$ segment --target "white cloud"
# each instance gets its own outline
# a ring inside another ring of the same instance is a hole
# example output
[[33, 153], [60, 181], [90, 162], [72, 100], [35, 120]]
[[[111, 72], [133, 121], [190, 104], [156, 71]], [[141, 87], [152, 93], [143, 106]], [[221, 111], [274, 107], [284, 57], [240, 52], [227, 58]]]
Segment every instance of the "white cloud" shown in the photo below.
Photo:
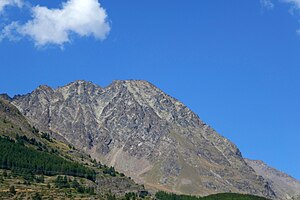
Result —
[[[294, 15], [294, 11], [296, 10], [300, 11], [300, 0], [281, 0], [284, 2], [292, 4], [292, 7], [290, 11], [291, 14]], [[298, 29], [297, 31], [297, 35], [298, 33], [300, 36], [300, 29]]]
[[284, 2], [291, 3], [296, 7], [294, 8], [300, 9], [300, 0], [283, 0]]
[[[42, 6], [38, 6], [32, 7], [32, 19], [22, 25], [18, 25], [14, 22], [7, 28], [6, 37], [16, 37], [11, 33], [16, 32], [21, 36], [28, 36], [33, 40], [36, 46], [43, 46], [49, 44], [62, 45], [71, 41], [71, 35], [75, 34], [81, 37], [92, 36], [97, 39], [101, 40], [105, 39], [110, 30], [110, 27], [107, 21], [107, 15], [105, 10], [101, 6], [98, 0], [69, 0], [65, 3], [63, 3], [60, 9], [52, 9]], [[14, 31], [11, 29], [14, 28]]]
[[262, 8], [266, 8], [266, 9], [270, 10], [274, 8], [274, 4], [273, 4], [272, 0], [260, 0], [260, 5], [261, 3]]
[[5, 7], [9, 6], [13, 6], [22, 7], [23, 5], [23, 1], [21, 0], [0, 0], [0, 12], [1, 12], [3, 11]]
[[0, 41], [4, 39], [5, 38], [6, 38], [10, 41], [16, 41], [20, 40], [20, 37], [18, 33], [16, 33], [16, 31], [19, 26], [20, 25], [16, 22], [12, 22], [12, 23], [4, 27], [1, 31], [0, 37]]

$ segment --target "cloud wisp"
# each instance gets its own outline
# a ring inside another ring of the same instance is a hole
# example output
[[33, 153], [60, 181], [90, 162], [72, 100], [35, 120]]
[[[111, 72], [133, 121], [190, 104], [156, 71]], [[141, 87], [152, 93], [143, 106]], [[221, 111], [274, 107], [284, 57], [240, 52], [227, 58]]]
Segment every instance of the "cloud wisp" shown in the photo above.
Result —
[[291, 3], [296, 7], [294, 8], [300, 9], [300, 0], [283, 0], [284, 2]]
[[272, 10], [274, 7], [274, 3], [270, 0], [260, 0], [261, 7], [268, 10]]
[[[300, 11], [300, 0], [282, 0], [283, 2], [292, 4], [291, 13], [292, 14], [294, 14], [295, 9], [296, 10]], [[300, 27], [297, 31], [297, 32], [300, 36]]]
[[0, 0], [0, 13], [4, 11], [5, 7], [12, 6], [16, 6], [21, 8], [23, 5], [23, 1], [21, 0]]
[[69, 0], [62, 4], [60, 8], [50, 9], [43, 6], [35, 6], [31, 8], [32, 15], [32, 19], [22, 24], [14, 22], [3, 29], [5, 32], [5, 37], [8, 38], [29, 37], [34, 41], [35, 45], [39, 47], [51, 44], [62, 46], [66, 43], [70, 43], [72, 35], [76, 35], [80, 37], [87, 37], [91, 36], [97, 39], [101, 40], [105, 39], [110, 30], [110, 26], [107, 20], [107, 14], [104, 8], [102, 8], [98, 0]]

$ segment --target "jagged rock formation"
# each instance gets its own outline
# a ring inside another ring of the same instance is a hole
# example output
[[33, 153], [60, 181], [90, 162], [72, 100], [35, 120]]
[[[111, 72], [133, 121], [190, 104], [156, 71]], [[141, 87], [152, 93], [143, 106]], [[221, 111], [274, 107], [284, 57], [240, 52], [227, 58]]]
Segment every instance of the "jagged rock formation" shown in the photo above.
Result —
[[271, 184], [273, 189], [277, 196], [281, 199], [296, 199], [300, 197], [300, 181], [299, 181], [292, 177], [280, 171], [269, 166], [262, 161], [256, 160], [245, 159], [246, 161], [257, 173], [258, 174], [262, 176]]
[[238, 148], [228, 140], [217, 133], [210, 127], [200, 120], [198, 116], [179, 101], [169, 96], [148, 82], [144, 81], [116, 81], [107, 87], [103, 88], [90, 82], [82, 81], [77, 81], [56, 89], [45, 86], [41, 86], [30, 94], [14, 97], [12, 103], [28, 118], [30, 122], [41, 130], [54, 132], [64, 137], [67, 141], [90, 154], [95, 158], [109, 165], [113, 165], [119, 170], [132, 177], [138, 182], [143, 183], [147, 186], [152, 188], [180, 193], [203, 195], [221, 192], [235, 192], [259, 195], [271, 198], [276, 198], [274, 193], [267, 181], [256, 173], [244, 160]]

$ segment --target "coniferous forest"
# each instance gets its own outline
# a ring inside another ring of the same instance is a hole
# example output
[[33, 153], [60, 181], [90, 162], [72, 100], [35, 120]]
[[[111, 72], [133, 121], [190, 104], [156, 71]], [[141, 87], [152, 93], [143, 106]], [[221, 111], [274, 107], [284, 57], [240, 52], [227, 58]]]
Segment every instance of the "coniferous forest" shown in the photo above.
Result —
[[50, 176], [55, 175], [68, 175], [86, 178], [93, 181], [95, 180], [96, 173], [91, 169], [86, 167], [81, 164], [75, 162], [69, 161], [53, 153], [42, 151], [37, 150], [33, 148], [26, 146], [22, 143], [13, 140], [8, 138], [0, 137], [0, 167], [3, 169], [9, 169], [21, 173], [25, 175], [32, 174], [41, 174]]
[[179, 195], [171, 193], [161, 191], [156, 193], [155, 197], [160, 200], [267, 200], [266, 198], [250, 195], [239, 194], [229, 193], [224, 193], [206, 196], [207, 197], [199, 197], [187, 195]]

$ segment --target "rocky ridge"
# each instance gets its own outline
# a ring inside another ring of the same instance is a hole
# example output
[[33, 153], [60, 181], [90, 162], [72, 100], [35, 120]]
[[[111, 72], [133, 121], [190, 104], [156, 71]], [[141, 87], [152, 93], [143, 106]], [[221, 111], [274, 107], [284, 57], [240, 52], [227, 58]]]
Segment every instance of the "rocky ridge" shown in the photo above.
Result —
[[264, 162], [259, 160], [255, 160], [245, 159], [248, 164], [260, 175], [264, 177], [272, 186], [277, 196], [281, 199], [296, 199], [300, 197], [300, 181], [299, 181], [292, 177], [276, 169], [269, 166], [265, 163]]
[[115, 166], [120, 171], [151, 188], [173, 192], [198, 195], [205, 195], [222, 192], [232, 192], [245, 193], [263, 196], [276, 199], [276, 195], [267, 181], [256, 173], [245, 161], [237, 147], [227, 139], [221, 136], [181, 102], [169, 96], [147, 81], [132, 81], [116, 81], [104, 88], [87, 81], [75, 81], [65, 86], [54, 89], [48, 86], [41, 86], [29, 94], [14, 97], [12, 102], [30, 122], [41, 130], [55, 133], [60, 135], [77, 148], [84, 150], [95, 158], [106, 164]]

